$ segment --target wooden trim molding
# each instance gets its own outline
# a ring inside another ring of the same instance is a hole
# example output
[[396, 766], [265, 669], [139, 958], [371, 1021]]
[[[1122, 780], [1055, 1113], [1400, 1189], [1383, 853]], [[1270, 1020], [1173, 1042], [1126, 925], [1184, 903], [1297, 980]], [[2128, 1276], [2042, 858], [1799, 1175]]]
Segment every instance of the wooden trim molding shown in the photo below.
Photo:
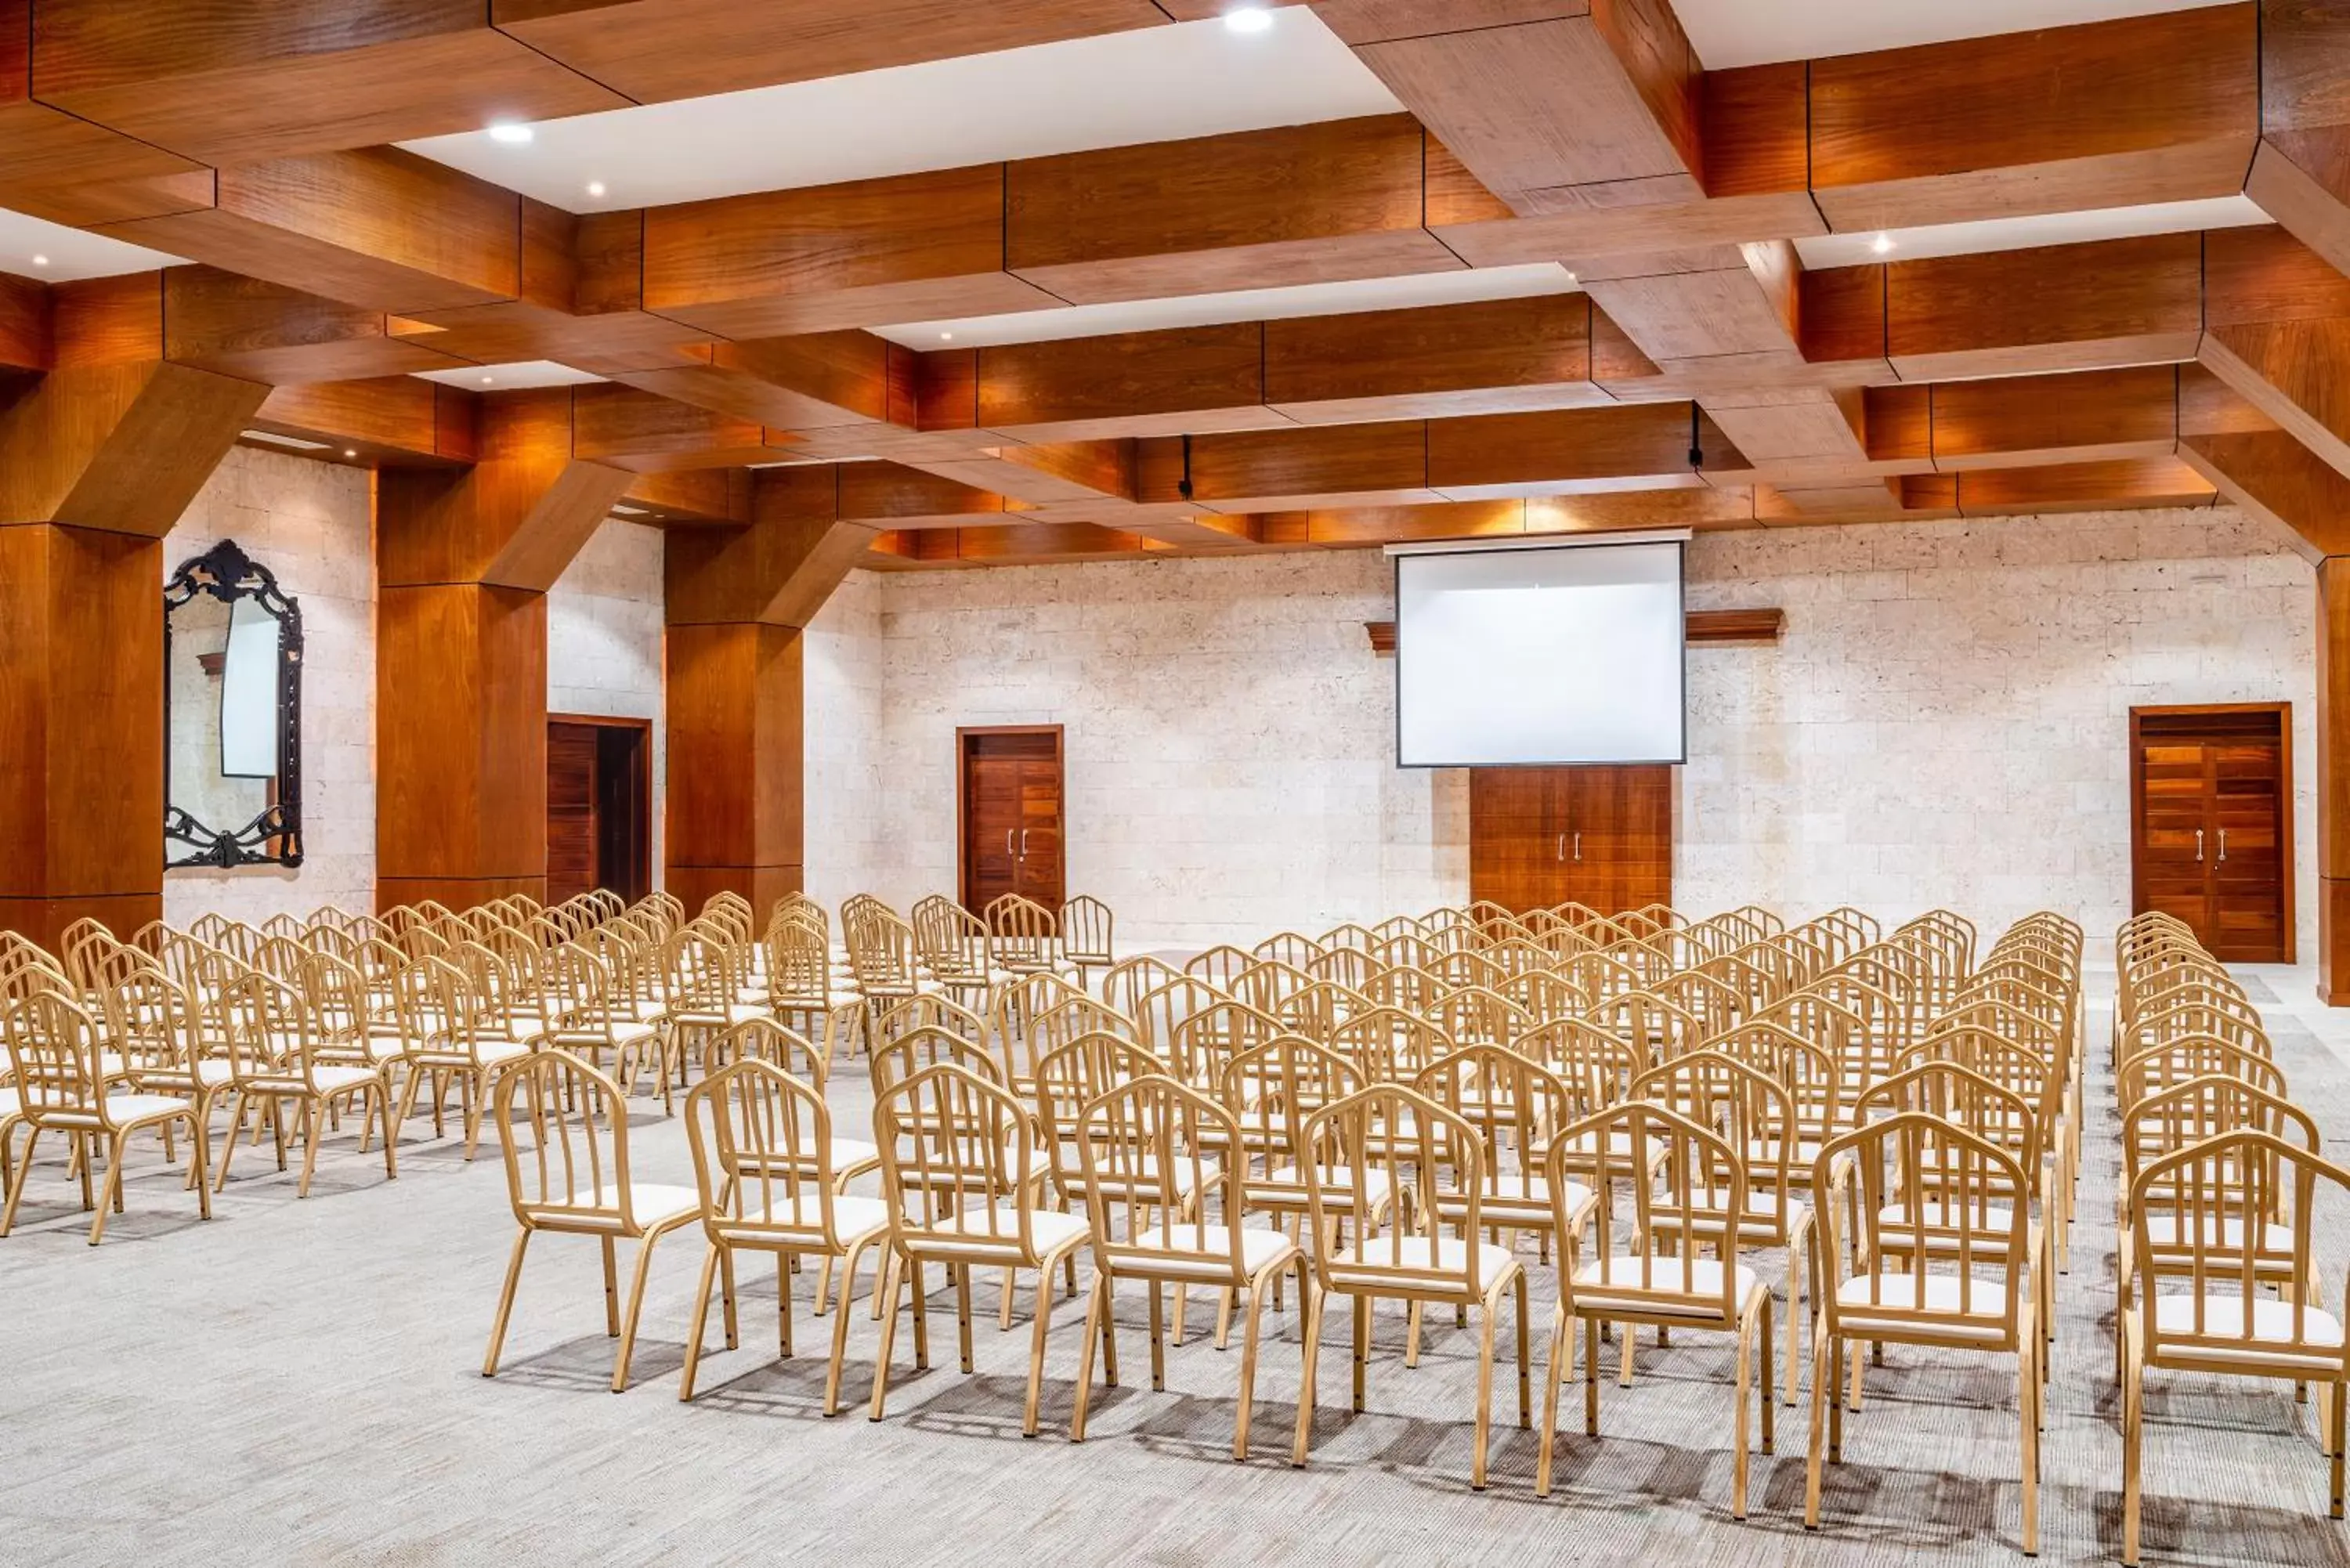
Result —
[[[1686, 613], [1685, 636], [1689, 644], [1777, 643], [1783, 635], [1784, 613], [1779, 607], [1744, 609], [1692, 610]], [[1375, 656], [1391, 656], [1397, 649], [1397, 628], [1394, 621], [1370, 621], [1363, 623]]]

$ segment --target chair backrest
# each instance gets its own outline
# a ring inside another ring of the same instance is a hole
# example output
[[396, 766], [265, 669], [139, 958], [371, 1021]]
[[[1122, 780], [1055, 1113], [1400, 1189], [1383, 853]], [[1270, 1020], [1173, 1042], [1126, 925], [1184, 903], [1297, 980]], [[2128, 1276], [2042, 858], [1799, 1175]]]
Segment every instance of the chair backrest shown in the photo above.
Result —
[[1161, 1065], [1149, 1052], [1124, 1036], [1098, 1032], [1081, 1034], [1040, 1056], [1034, 1074], [1034, 1098], [1045, 1132], [1044, 1145], [1062, 1190], [1073, 1190], [1081, 1176], [1076, 1143], [1086, 1106], [1116, 1086], [1139, 1077], [1163, 1075]]
[[1009, 1092], [962, 1066], [942, 1062], [878, 1091], [873, 1113], [886, 1199], [892, 1217], [893, 1241], [901, 1248], [912, 1238], [948, 1228], [962, 1256], [1035, 1262], [1031, 1196], [1043, 1171], [1035, 1131], [1027, 1110]]
[[1177, 1028], [1188, 1018], [1209, 1008], [1238, 1000], [1232, 993], [1195, 976], [1185, 974], [1170, 979], [1143, 993], [1134, 1015], [1143, 1043], [1166, 1061], [1174, 1062]]
[[835, 1212], [835, 1176], [831, 1158], [831, 1117], [821, 1092], [771, 1061], [745, 1054], [707, 1075], [688, 1093], [684, 1111], [705, 1231], [713, 1241], [827, 1253], [841, 1250]]
[[[2337, 1318], [2317, 1308], [2328, 1294], [2322, 1285], [2313, 1231], [2320, 1196], [2334, 1204], [2350, 1192], [2350, 1171], [2269, 1131], [2247, 1128], [2223, 1133], [2149, 1162], [2130, 1184], [2130, 1210], [2135, 1246], [2134, 1293], [2147, 1303], [2141, 1318], [2148, 1360], [2235, 1364], [2241, 1371], [2277, 1376], [2281, 1362], [2324, 1363], [2350, 1377], [2350, 1349]], [[2334, 1289], [2350, 1288], [2337, 1268]]]
[[1284, 1034], [1236, 1054], [1227, 1064], [1217, 1090], [1220, 1102], [1237, 1119], [1245, 1117], [1253, 1135], [1244, 1147], [1252, 1158], [1261, 1158], [1268, 1176], [1277, 1166], [1294, 1164], [1304, 1149], [1304, 1125], [1314, 1112], [1364, 1087], [1364, 1078], [1357, 1064], [1337, 1052], [1300, 1035]]
[[1182, 965], [1183, 973], [1222, 990], [1236, 993], [1234, 982], [1239, 975], [1257, 961], [1254, 955], [1230, 944], [1219, 944], [1196, 954]]
[[[1738, 1323], [1737, 1244], [1748, 1213], [1746, 1162], [1727, 1137], [1690, 1115], [1649, 1099], [1628, 1099], [1596, 1111], [1556, 1130], [1544, 1166], [1562, 1228], [1571, 1221], [1564, 1207], [1570, 1176], [1597, 1198], [1592, 1232], [1598, 1238], [1628, 1237], [1622, 1248], [1606, 1240], [1607, 1261], [1593, 1279], [1577, 1279], [1577, 1270], [1561, 1270], [1561, 1291], [1567, 1310], [1596, 1297], [1638, 1311], [1729, 1325]], [[1689, 1222], [1700, 1213], [1707, 1224]]]
[[2143, 1099], [2175, 1085], [2212, 1074], [2240, 1078], [2281, 1097], [2288, 1094], [2284, 1073], [2268, 1055], [2240, 1043], [2200, 1033], [2171, 1038], [2126, 1056], [2116, 1070], [2116, 1097], [2125, 1116]]
[[1111, 964], [1103, 976], [1099, 992], [1105, 1002], [1117, 1011], [1141, 1023], [1143, 1016], [1143, 998], [1155, 989], [1183, 977], [1180, 971], [1152, 955], [1141, 954]]
[[1056, 912], [1018, 893], [1007, 893], [989, 903], [982, 916], [992, 936], [992, 950], [995, 961], [1003, 967], [1017, 970], [1042, 968], [1052, 963], [1058, 935]]
[[1584, 1103], [1569, 1086], [1544, 1065], [1500, 1044], [1463, 1046], [1421, 1070], [1410, 1086], [1477, 1128], [1484, 1153], [1478, 1175], [1486, 1199], [1501, 1199], [1518, 1205], [1541, 1201], [1546, 1195], [1540, 1170], [1526, 1152], [1542, 1147], [1553, 1129], [1570, 1123], [1597, 1107]]
[[1508, 1045], [1532, 1028], [1534, 1021], [1529, 1012], [1496, 992], [1479, 985], [1466, 985], [1436, 998], [1424, 1015], [1457, 1046], [1483, 1044]]
[[1219, 1102], [1163, 1075], [1146, 1074], [1112, 1084], [1082, 1107], [1074, 1132], [1077, 1176], [1088, 1210], [1097, 1256], [1105, 1270], [1177, 1271], [1188, 1281], [1244, 1284], [1247, 1279], [1243, 1224], [1247, 1210], [1244, 1180], [1217, 1151], [1243, 1149], [1241, 1123]]
[[515, 1058], [501, 1067], [493, 1079], [491, 1096], [515, 1212], [525, 1226], [546, 1224], [589, 1229], [615, 1228], [628, 1235], [639, 1230], [631, 1201], [626, 1099], [616, 1082], [577, 1056], [556, 1048]]
[[1269, 958], [1257, 961], [1233, 977], [1232, 991], [1240, 1000], [1268, 1014], [1274, 1012], [1284, 999], [1315, 984], [1314, 977], [1302, 968], [1282, 960]]
[[22, 1113], [36, 1124], [61, 1120], [65, 1125], [110, 1129], [103, 1056], [104, 1042], [100, 1022], [61, 990], [37, 990], [0, 1006], [0, 1036], [4, 1036]]
[[1539, 1024], [1520, 1037], [1513, 1049], [1543, 1063], [1567, 1083], [1582, 1102], [1596, 1106], [1615, 1104], [1629, 1096], [1631, 1084], [1654, 1063], [1638, 1044], [1580, 1017], [1565, 1017]]
[[1331, 1032], [1328, 1042], [1332, 1049], [1354, 1062], [1368, 1085], [1382, 1082], [1409, 1084], [1427, 1067], [1452, 1052], [1455, 1044], [1439, 1026], [1421, 1014], [1389, 1006], [1380, 1006], [1352, 1016]]
[[1301, 1033], [1324, 1040], [1347, 1018], [1378, 1005], [1361, 992], [1333, 980], [1321, 980], [1281, 1000], [1270, 1012], [1284, 1031]]
[[1110, 906], [1095, 897], [1079, 894], [1066, 900], [1059, 910], [1058, 924], [1064, 955], [1070, 961], [1089, 964], [1109, 964], [1116, 961], [1113, 939], [1114, 918]]
[[1284, 1032], [1280, 1023], [1272, 1015], [1237, 1002], [1220, 1002], [1197, 1011], [1175, 1025], [1169, 1050], [1161, 1055], [1167, 1071], [1183, 1082], [1210, 1088], [1222, 1082], [1223, 1071], [1234, 1056]]
[[[2031, 1265], [2029, 1206], [2019, 1195], [2031, 1191], [2031, 1176], [2007, 1149], [1950, 1119], [1920, 1109], [1870, 1120], [1828, 1142], [1814, 1163], [1821, 1233], [1815, 1257], [1824, 1260], [1832, 1278], [1817, 1297], [1832, 1334], [1845, 1314], [1861, 1314], [1877, 1324], [1893, 1323], [1927, 1336], [1960, 1326], [1998, 1346], [2018, 1344], [2020, 1312]], [[1873, 1262], [1857, 1292], [1848, 1291], [1847, 1261], [1855, 1256]]]
[[1323, 949], [1315, 940], [1295, 930], [1284, 930], [1255, 944], [1252, 950], [1253, 956], [1261, 961], [1271, 960], [1301, 969], [1321, 955]]
[[870, 1050], [868, 1065], [872, 1085], [876, 1093], [940, 1062], [951, 1063], [992, 1083], [1003, 1084], [1003, 1067], [983, 1043], [957, 1031], [929, 1024], [917, 1024], [880, 1037]]
[[1351, 1249], [1340, 1270], [1333, 1248], [1316, 1246], [1312, 1254], [1324, 1290], [1334, 1289], [1342, 1274], [1349, 1288], [1474, 1301], [1482, 1298], [1477, 1244], [1482, 1240], [1483, 1145], [1473, 1124], [1428, 1096], [1400, 1084], [1373, 1084], [1316, 1110], [1304, 1124], [1302, 1165], [1311, 1235], [1330, 1236], [1336, 1220], [1375, 1214], [1387, 1196], [1411, 1190], [1416, 1197], [1409, 1223], [1401, 1214], [1371, 1236], [1350, 1229]]
[[821, 929], [805, 922], [785, 919], [772, 923], [763, 940], [770, 1005], [778, 1009], [828, 1008], [834, 997], [828, 942]]
[[2222, 1134], [2249, 1129], [2265, 1132], [2315, 1154], [2323, 1151], [2316, 1121], [2290, 1100], [2242, 1078], [2215, 1074], [2189, 1079], [2140, 1098], [2122, 1118], [2125, 1196], [2138, 1172], [2150, 1161]]
[[746, 1060], [765, 1062], [813, 1085], [820, 1094], [826, 1083], [828, 1064], [823, 1051], [802, 1034], [769, 1016], [754, 1016], [717, 1033], [705, 1045], [706, 1060], [713, 1069], [718, 1064]]
[[1084, 993], [1075, 993], [1026, 1016], [1018, 1034], [999, 1035], [999, 1048], [1003, 1054], [1007, 1080], [1017, 1084], [1031, 1080], [1043, 1055], [1087, 1033], [1102, 1033], [1130, 1041], [1138, 1040], [1139, 1031], [1135, 1023]]

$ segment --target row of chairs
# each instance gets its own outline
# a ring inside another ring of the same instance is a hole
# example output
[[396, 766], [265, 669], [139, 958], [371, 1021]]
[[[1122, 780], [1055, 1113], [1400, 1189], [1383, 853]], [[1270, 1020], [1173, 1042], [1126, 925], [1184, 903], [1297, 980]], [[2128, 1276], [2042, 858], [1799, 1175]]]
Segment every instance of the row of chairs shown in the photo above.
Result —
[[[1764, 1442], [1772, 1437], [1771, 1292], [1744, 1257], [1763, 1247], [1788, 1250], [1790, 1275], [1813, 1271], [1815, 1464], [1824, 1398], [1848, 1351], [1856, 1401], [1861, 1345], [1889, 1340], [2006, 1350], [2018, 1357], [2025, 1431], [2027, 1546], [2036, 1535], [2033, 1444], [2045, 1366], [2044, 1231], [2065, 1166], [2043, 1155], [2046, 1122], [2064, 1116], [2074, 1042], [2059, 1040], [2029, 1096], [1980, 1069], [1993, 1035], [1981, 987], [2021, 961], [2052, 981], [2061, 1016], [2077, 1024], [2079, 931], [2050, 915], [2012, 929], [1979, 965], [1936, 981], [1945, 1005], [1895, 1068], [1857, 1090], [1847, 1121], [1805, 1125], [1778, 1064], [1747, 1043], [1613, 1037], [1631, 1076], [1564, 1077], [1523, 1036], [1455, 1039], [1379, 1004], [1337, 1019], [1325, 1038], [1275, 1025], [1262, 1040], [1230, 995], [1177, 1017], [1164, 1039], [1097, 999], [1068, 996], [1026, 1022], [1088, 1007], [1092, 1024], [1020, 1059], [1005, 1008], [993, 1020], [940, 997], [908, 997], [875, 1021], [873, 1142], [840, 1137], [823, 1095], [830, 1054], [768, 1022], [738, 1025], [719, 1065], [686, 1096], [699, 1189], [640, 1193], [623, 1178], [619, 1207], [598, 1201], [627, 1161], [619, 1084], [558, 1053], [520, 1061], [500, 1077], [499, 1109], [519, 1232], [484, 1371], [494, 1372], [527, 1240], [544, 1229], [604, 1235], [650, 1241], [699, 1220], [709, 1242], [681, 1392], [691, 1397], [710, 1295], [721, 1293], [731, 1345], [735, 1251], [810, 1256], [842, 1264], [841, 1298], [868, 1251], [884, 1327], [871, 1412], [881, 1417], [899, 1305], [911, 1293], [918, 1363], [928, 1363], [925, 1268], [938, 1262], [955, 1287], [967, 1370], [972, 1268], [1029, 1272], [1038, 1282], [1024, 1428], [1037, 1428], [1049, 1276], [1090, 1251], [1097, 1269], [1073, 1437], [1082, 1437], [1096, 1340], [1115, 1376], [1109, 1304], [1121, 1279], [1176, 1285], [1178, 1339], [1189, 1286], [1221, 1294], [1219, 1343], [1244, 1302], [1243, 1391], [1234, 1451], [1244, 1454], [1262, 1298], [1294, 1273], [1307, 1303], [1306, 1385], [1293, 1457], [1304, 1463], [1312, 1431], [1312, 1365], [1327, 1296], [1353, 1302], [1358, 1408], [1374, 1299], [1408, 1302], [1409, 1364], [1428, 1304], [1482, 1314], [1481, 1388], [1488, 1388], [1501, 1299], [1517, 1298], [1521, 1422], [1531, 1424], [1530, 1349], [1519, 1239], [1531, 1232], [1559, 1274], [1538, 1485], [1547, 1491], [1556, 1396], [1584, 1337], [1587, 1424], [1596, 1431], [1599, 1325], [1636, 1329], [1715, 1328], [1740, 1341], [1734, 1511], [1743, 1514], [1752, 1357], [1761, 1353]], [[1823, 955], [1830, 968], [1883, 944], [1886, 933], [1860, 930]], [[846, 1318], [836, 1321], [826, 1408], [837, 1409]], [[1942, 950], [1954, 928], [1938, 919], [1899, 945]], [[1489, 1401], [1481, 1391], [1473, 1483], [1482, 1485]], [[639, 1296], [632, 1294], [615, 1373], [623, 1388]], [[882, 1179], [879, 1204], [847, 1189], [868, 1168]], [[1419, 1035], [1417, 1054], [1378, 1046], [1382, 1036]]]
[[2117, 1252], [2117, 1363], [2124, 1454], [2123, 1561], [2139, 1563], [2146, 1388], [2148, 1371], [2291, 1380], [2301, 1401], [2317, 1387], [2319, 1448], [2330, 1459], [2330, 1515], [2345, 1517], [2345, 1400], [2350, 1400], [2350, 1351], [2342, 1319], [2327, 1308], [2314, 1226], [2318, 1203], [2350, 1195], [2350, 1171], [2324, 1158], [2316, 1120], [2292, 1099], [2259, 1013], [2238, 983], [2177, 918], [2153, 911], [2129, 920], [2116, 933], [2117, 981], [2113, 1040], [2124, 1175]]

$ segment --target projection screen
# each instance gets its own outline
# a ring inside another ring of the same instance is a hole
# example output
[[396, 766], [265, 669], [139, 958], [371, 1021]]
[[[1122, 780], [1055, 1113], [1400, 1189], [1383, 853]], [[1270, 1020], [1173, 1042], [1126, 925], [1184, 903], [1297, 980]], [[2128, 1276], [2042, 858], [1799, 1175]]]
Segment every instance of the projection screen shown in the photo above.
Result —
[[1683, 545], [1676, 541], [1397, 554], [1398, 765], [1410, 767], [1682, 762], [1685, 758]]

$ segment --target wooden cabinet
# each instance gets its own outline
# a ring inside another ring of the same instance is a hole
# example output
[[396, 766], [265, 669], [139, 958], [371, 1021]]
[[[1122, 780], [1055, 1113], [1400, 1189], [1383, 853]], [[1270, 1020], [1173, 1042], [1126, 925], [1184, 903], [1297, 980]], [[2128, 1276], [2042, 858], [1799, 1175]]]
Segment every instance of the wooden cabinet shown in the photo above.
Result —
[[2229, 962], [2292, 962], [2293, 955], [2291, 880], [2292, 802], [2289, 705], [2133, 709], [2131, 716], [2133, 807], [2133, 911], [2163, 910], [2185, 921], [2214, 956]]
[[1060, 726], [968, 728], [958, 731], [961, 823], [961, 890], [963, 906], [977, 913], [996, 898], [1014, 891], [1056, 911], [1065, 898], [1064, 815], [1065, 787]]
[[1519, 910], [1575, 901], [1608, 914], [1670, 899], [1671, 876], [1671, 774], [1669, 764], [1544, 768], [1475, 768], [1471, 771], [1471, 896]]

